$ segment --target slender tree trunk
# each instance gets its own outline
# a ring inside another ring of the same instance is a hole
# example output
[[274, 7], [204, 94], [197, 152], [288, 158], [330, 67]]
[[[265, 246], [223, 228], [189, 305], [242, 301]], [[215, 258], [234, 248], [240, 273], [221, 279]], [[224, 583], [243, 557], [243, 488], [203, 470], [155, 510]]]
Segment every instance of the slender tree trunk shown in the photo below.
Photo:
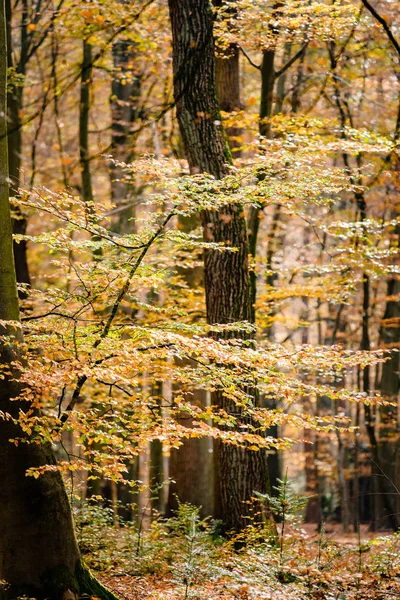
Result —
[[342, 529], [343, 533], [348, 533], [351, 520], [350, 505], [348, 488], [348, 484], [345, 475], [345, 447], [341, 433], [338, 429], [336, 432], [338, 443], [338, 476], [340, 497], [341, 517]]
[[[215, 62], [215, 69], [217, 93], [220, 109], [226, 113], [239, 112], [242, 108], [240, 93], [240, 58], [238, 44], [231, 43], [227, 49], [223, 57], [217, 56]], [[226, 131], [230, 147], [236, 157], [240, 155], [239, 149], [242, 145], [241, 135], [243, 131], [237, 127], [228, 127]], [[221, 7], [223, 0], [213, 0], [214, 6]], [[230, 12], [234, 15], [234, 9]], [[225, 25], [229, 28], [229, 22]]]
[[[139, 104], [141, 89], [141, 78], [137, 68], [137, 52], [133, 40], [121, 40], [115, 42], [113, 46], [113, 57], [114, 69], [112, 81], [111, 100], [112, 140], [112, 156], [115, 161], [126, 163], [132, 162], [134, 154], [134, 139], [132, 130], [135, 122], [139, 117]], [[131, 232], [134, 225], [135, 208], [134, 206], [135, 190], [133, 186], [124, 181], [124, 170], [113, 162], [110, 169], [112, 198], [114, 202], [122, 211], [119, 218], [119, 228], [121, 232]]]
[[275, 56], [275, 49], [270, 50], [264, 50], [261, 67], [261, 91], [260, 114], [260, 124], [259, 129], [260, 135], [266, 138], [271, 138], [271, 126], [270, 119], [272, 115], [275, 78], [275, 70], [274, 66]]
[[[283, 74], [279, 76], [278, 81], [276, 87], [276, 99], [274, 109], [274, 114], [279, 114], [283, 113], [283, 107], [286, 94], [286, 83], [287, 75], [285, 71]], [[289, 60], [291, 56], [292, 46], [292, 42], [286, 42], [284, 50], [284, 64]]]
[[89, 213], [92, 209], [93, 201], [93, 193], [90, 166], [89, 135], [90, 94], [91, 90], [93, 61], [92, 54], [92, 47], [85, 38], [83, 41], [83, 58], [81, 72], [80, 99], [79, 128], [80, 168], [81, 166], [82, 196], [89, 208]]
[[[219, 179], [227, 173], [226, 163], [231, 163], [230, 153], [223, 134], [218, 104], [216, 99], [212, 13], [208, 0], [169, 0], [173, 42], [174, 89], [179, 124], [191, 173], [208, 172]], [[242, 205], [231, 205], [219, 211], [203, 211], [201, 217], [205, 240], [226, 243], [237, 248], [237, 252], [219, 252], [207, 250], [204, 257], [207, 318], [209, 323], [225, 324], [240, 321], [251, 321], [251, 304], [248, 263], [248, 243], [246, 223]], [[216, 448], [219, 482], [217, 494], [217, 514], [224, 522], [227, 530], [240, 530], [248, 525], [251, 512], [249, 502], [256, 491], [265, 492], [268, 486], [268, 471], [265, 451], [254, 452], [218, 442]], [[212, 401], [227, 411], [238, 413], [238, 409], [218, 391]]]
[[[318, 473], [315, 458], [315, 449], [316, 437], [315, 432], [310, 429], [305, 428], [303, 432], [305, 467], [305, 488], [306, 493], [309, 498], [306, 508], [305, 518], [305, 522], [320, 524], [321, 520], [320, 500], [318, 493]], [[304, 396], [304, 414], [313, 415], [313, 408], [310, 396]], [[307, 321], [310, 317], [309, 297], [303, 297], [304, 309], [302, 318]], [[309, 326], [303, 327], [301, 344], [305, 345], [309, 344], [310, 331]], [[303, 244], [306, 248], [309, 243], [309, 237], [307, 229], [304, 236]]]
[[[9, 164], [9, 170], [10, 190], [12, 197], [16, 194], [20, 185], [20, 177], [22, 146], [22, 129], [21, 116], [23, 105], [23, 82], [12, 86], [7, 93], [7, 133]], [[17, 281], [25, 284], [30, 285], [30, 279], [27, 258], [27, 244], [24, 239], [18, 242], [14, 242], [14, 258], [16, 271]], [[16, 67], [13, 63], [12, 46], [12, 17], [11, 0], [6, 0], [5, 9], [6, 13], [7, 33], [7, 62], [8, 68]], [[15, 209], [16, 216], [13, 220], [13, 233], [20, 235], [25, 235], [27, 226], [27, 221], [19, 209]], [[25, 76], [25, 66], [22, 55], [18, 67], [18, 74]], [[21, 291], [19, 296], [25, 299], [26, 293]], [[21, 30], [22, 32], [25, 24], [21, 24]]]
[[301, 105], [300, 100], [301, 89], [304, 79], [304, 65], [306, 54], [306, 49], [304, 48], [300, 55], [300, 59], [298, 64], [296, 76], [292, 94], [292, 112], [296, 114], [299, 110]]
[[[165, 492], [164, 494], [166, 476], [164, 469], [164, 461], [163, 444], [161, 440], [153, 440], [150, 445], [150, 479], [151, 501], [151, 508], [155, 510], [160, 514], [165, 514]], [[152, 402], [158, 405], [158, 409], [157, 410], [159, 418], [162, 419], [162, 412], [163, 390], [164, 386], [162, 381], [156, 381], [152, 386]]]
[[[261, 68], [261, 95], [259, 115], [259, 135], [265, 138], [271, 138], [272, 133], [271, 124], [269, 120], [272, 115], [273, 103], [273, 96], [275, 77], [275, 69], [274, 65], [275, 55], [275, 50], [264, 50]], [[257, 242], [260, 220], [260, 206], [251, 206], [249, 210], [248, 222], [249, 238], [249, 247], [251, 259], [253, 264], [250, 273], [251, 299], [252, 322], [255, 322], [255, 306], [257, 291], [257, 276], [255, 266], [257, 250]]]
[[[392, 403], [397, 402], [400, 389], [400, 352], [400, 305], [399, 301], [400, 289], [400, 281], [394, 277], [388, 280], [387, 289], [387, 300], [381, 328], [381, 339], [386, 349], [395, 351], [391, 353], [388, 359], [382, 366], [380, 384], [380, 390], [383, 396]], [[378, 445], [377, 450], [379, 458], [379, 463], [383, 471], [383, 475], [387, 481], [391, 509], [398, 515], [400, 511], [399, 487], [400, 483], [400, 470], [399, 466], [400, 460], [399, 424], [398, 420], [397, 406], [388, 405], [380, 407], [380, 424]], [[397, 516], [396, 528], [400, 527], [400, 520]]]

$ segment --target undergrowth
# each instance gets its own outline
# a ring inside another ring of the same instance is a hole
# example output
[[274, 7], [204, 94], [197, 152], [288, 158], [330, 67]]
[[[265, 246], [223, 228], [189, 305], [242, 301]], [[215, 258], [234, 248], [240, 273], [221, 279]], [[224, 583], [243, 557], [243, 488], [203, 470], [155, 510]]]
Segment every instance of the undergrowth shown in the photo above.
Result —
[[312, 535], [306, 533], [301, 526], [291, 526], [286, 529], [284, 540], [269, 539], [261, 526], [250, 526], [242, 537], [247, 543], [236, 551], [235, 539], [227, 540], [218, 536], [218, 524], [209, 519], [202, 520], [195, 506], [181, 504], [175, 517], [168, 519], [156, 517], [147, 529], [138, 529], [134, 523], [121, 522], [117, 528], [112, 510], [95, 505], [86, 504], [76, 511], [78, 535], [83, 557], [88, 564], [112, 588], [127, 598], [179, 599], [184, 600], [191, 598], [201, 599], [220, 598], [245, 600], [266, 599], [362, 600], [381, 600], [400, 599], [400, 535], [394, 534], [363, 541], [355, 536], [342, 539], [337, 532], [327, 533], [324, 528]]

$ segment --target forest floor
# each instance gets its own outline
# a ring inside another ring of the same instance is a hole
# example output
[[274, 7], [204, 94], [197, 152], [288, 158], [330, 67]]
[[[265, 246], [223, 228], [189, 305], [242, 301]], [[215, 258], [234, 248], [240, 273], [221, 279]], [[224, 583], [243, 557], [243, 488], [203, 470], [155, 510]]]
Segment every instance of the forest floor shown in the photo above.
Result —
[[106, 523], [88, 521], [80, 531], [81, 544], [84, 557], [98, 578], [123, 600], [210, 600], [214, 599], [239, 600], [400, 600], [400, 535], [387, 532], [372, 533], [364, 525], [359, 533], [343, 534], [339, 525], [327, 524], [323, 532], [318, 532], [314, 525], [299, 525], [285, 532], [282, 545], [267, 543], [254, 528], [246, 533], [246, 546], [234, 551], [233, 544], [215, 536], [209, 524], [188, 513], [173, 519], [156, 521], [145, 531], [138, 532], [133, 526], [116, 527]]

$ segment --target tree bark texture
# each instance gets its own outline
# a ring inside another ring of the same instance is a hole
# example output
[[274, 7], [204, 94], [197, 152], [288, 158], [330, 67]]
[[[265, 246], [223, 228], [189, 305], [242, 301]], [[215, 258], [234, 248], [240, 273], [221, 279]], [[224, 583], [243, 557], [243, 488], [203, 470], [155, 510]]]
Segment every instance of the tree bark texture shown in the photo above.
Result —
[[[140, 74], [135, 66], [137, 55], [134, 42], [122, 39], [115, 42], [112, 49], [114, 68], [111, 95], [112, 143], [112, 158], [119, 162], [128, 163], [133, 159], [134, 149], [133, 125], [139, 116], [139, 103], [141, 88], [141, 81]], [[127, 232], [131, 232], [134, 225], [131, 221], [127, 223], [128, 219], [133, 219], [135, 212], [134, 207], [130, 206], [134, 197], [134, 190], [131, 185], [123, 181], [124, 171], [118, 165], [111, 163], [111, 191], [113, 201], [120, 207], [126, 206], [126, 211], [122, 212], [124, 217], [119, 219], [120, 228]]]
[[[388, 280], [387, 293], [388, 298], [381, 328], [381, 336], [384, 346], [389, 350], [396, 350], [389, 355], [388, 360], [382, 364], [380, 391], [385, 398], [391, 402], [397, 402], [400, 390], [400, 304], [398, 299], [400, 292], [400, 281], [394, 277]], [[391, 502], [390, 506], [398, 516], [400, 510], [400, 502], [398, 490], [400, 483], [400, 452], [399, 425], [396, 406], [381, 406], [381, 423], [377, 450], [380, 464], [388, 484], [387, 493]], [[400, 525], [400, 519], [397, 517], [397, 529]]]
[[[16, 194], [20, 185], [21, 154], [22, 152], [22, 126], [20, 114], [22, 113], [23, 103], [23, 82], [11, 87], [7, 94], [7, 138], [8, 146], [10, 190], [12, 195]], [[24, 60], [25, 53], [23, 46], [24, 37], [23, 32], [27, 24], [21, 23], [21, 56], [18, 65], [14, 65], [13, 61], [12, 46], [12, 15], [11, 0], [6, 0], [5, 9], [6, 16], [7, 52], [7, 64], [9, 68], [16, 68], [16, 72], [20, 75], [25, 76], [26, 64]], [[30, 279], [27, 258], [27, 244], [24, 239], [19, 242], [14, 242], [14, 257], [17, 280], [18, 282], [30, 285]], [[25, 235], [27, 226], [27, 221], [19, 209], [16, 209], [16, 217], [13, 221], [13, 233], [20, 235]], [[20, 297], [25, 298], [27, 293], [21, 292]]]
[[261, 91], [260, 114], [260, 124], [259, 129], [260, 135], [267, 138], [271, 138], [271, 125], [270, 121], [273, 109], [274, 91], [275, 79], [276, 77], [274, 65], [275, 57], [275, 49], [265, 50], [263, 52], [261, 68]]
[[79, 128], [80, 168], [81, 166], [82, 196], [85, 202], [91, 206], [93, 202], [93, 193], [90, 167], [89, 144], [89, 125], [90, 103], [90, 95], [92, 80], [92, 70], [93, 66], [92, 47], [85, 38], [83, 41], [83, 58], [81, 72], [80, 99]]
[[[212, 442], [208, 438], [192, 439], [188, 438], [179, 449], [171, 449], [169, 464], [169, 475], [171, 482], [169, 486], [167, 514], [171, 515], [178, 509], [178, 502], [192, 504], [198, 507], [202, 518], [209, 516], [214, 514], [213, 497], [213, 465], [212, 454], [208, 451], [212, 450]], [[192, 420], [187, 419], [179, 421], [182, 426], [192, 427]], [[195, 390], [196, 398], [200, 398], [200, 390]]]
[[[229, 113], [240, 111], [243, 107], [240, 95], [240, 57], [238, 45], [231, 43], [227, 49], [224, 56], [216, 56], [215, 64], [216, 84], [220, 110]], [[234, 156], [239, 156], [241, 151], [237, 150], [243, 145], [240, 137], [243, 131], [237, 127], [225, 128], [230, 147], [234, 152]], [[214, 7], [220, 7], [222, 4], [222, 0], [213, 0]], [[234, 12], [234, 8], [231, 12]]]
[[[206, 517], [214, 514], [214, 463], [212, 449], [212, 440], [208, 438], [189, 438], [183, 440], [182, 445], [176, 449], [171, 449], [169, 460], [169, 477], [171, 481], [168, 490], [168, 497], [167, 514], [172, 515], [178, 509], [178, 501], [182, 503], [190, 503], [200, 508], [201, 517]], [[188, 269], [183, 269], [178, 267], [177, 271], [191, 289], [197, 289], [202, 286], [204, 278], [204, 270], [202, 266], [198, 266]], [[187, 217], [180, 217], [179, 224], [181, 231], [189, 232], [194, 230], [199, 224], [198, 214]], [[207, 393], [201, 389], [191, 389], [191, 403], [204, 409], [207, 405]], [[193, 421], [184, 414], [179, 424], [188, 428], [193, 427]], [[179, 361], [181, 365], [187, 364], [195, 368], [194, 361]], [[179, 386], [173, 386], [172, 395], [179, 393]]]
[[[230, 151], [223, 133], [216, 94], [214, 47], [212, 25], [213, 19], [211, 7], [208, 0], [169, 0], [173, 46], [174, 92], [180, 129], [191, 173], [207, 172], [221, 179], [227, 172], [227, 166], [231, 161]], [[251, 299], [249, 281], [247, 228], [242, 205], [231, 205], [218, 211], [202, 211], [201, 218], [205, 240], [224, 243], [237, 248], [237, 252], [220, 252], [209, 250], [205, 252], [204, 263], [207, 317], [210, 324], [224, 324], [251, 320]], [[265, 492], [268, 485], [268, 473], [265, 451], [256, 452], [226, 444], [216, 443], [218, 476], [216, 516], [222, 519], [227, 530], [241, 530], [249, 524], [249, 517], [252, 513], [250, 503], [255, 491]], [[224, 397], [222, 392], [216, 392], [212, 402], [241, 417], [239, 409]], [[254, 389], [254, 402], [257, 394]]]

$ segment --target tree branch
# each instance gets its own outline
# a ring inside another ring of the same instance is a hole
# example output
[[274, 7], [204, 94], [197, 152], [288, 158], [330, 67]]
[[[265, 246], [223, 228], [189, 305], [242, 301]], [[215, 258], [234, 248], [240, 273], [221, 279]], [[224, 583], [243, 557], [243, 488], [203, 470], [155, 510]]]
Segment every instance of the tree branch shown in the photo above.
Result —
[[388, 37], [400, 58], [400, 45], [394, 36], [389, 26], [386, 21], [376, 10], [370, 3], [369, 0], [361, 0], [363, 4], [367, 9], [373, 16], [382, 26], [386, 33]]
[[301, 57], [305, 51], [308, 45], [307, 41], [298, 52], [291, 58], [289, 60], [281, 69], [275, 72], [275, 77], [276, 79], [280, 77], [283, 74]]
[[250, 64], [252, 66], [258, 70], [261, 70], [261, 65], [259, 65], [255, 64], [243, 48], [239, 45], [239, 49], [243, 54]]
[[[138, 268], [142, 262], [153, 243], [161, 234], [170, 220], [174, 215], [173, 211], [166, 216], [164, 220], [149, 240], [133, 265], [114, 303], [109, 316], [105, 324], [101, 333], [97, 339], [93, 344], [93, 350], [99, 347], [101, 343], [108, 335], [112, 324], [117, 313], [119, 307], [124, 297], [128, 291], [132, 280]], [[74, 408], [79, 398], [83, 386], [88, 379], [88, 375], [84, 374], [79, 376], [75, 388], [68, 406], [66, 408], [60, 420], [62, 425], [66, 422], [71, 412]], [[98, 364], [96, 361], [94, 364]]]

